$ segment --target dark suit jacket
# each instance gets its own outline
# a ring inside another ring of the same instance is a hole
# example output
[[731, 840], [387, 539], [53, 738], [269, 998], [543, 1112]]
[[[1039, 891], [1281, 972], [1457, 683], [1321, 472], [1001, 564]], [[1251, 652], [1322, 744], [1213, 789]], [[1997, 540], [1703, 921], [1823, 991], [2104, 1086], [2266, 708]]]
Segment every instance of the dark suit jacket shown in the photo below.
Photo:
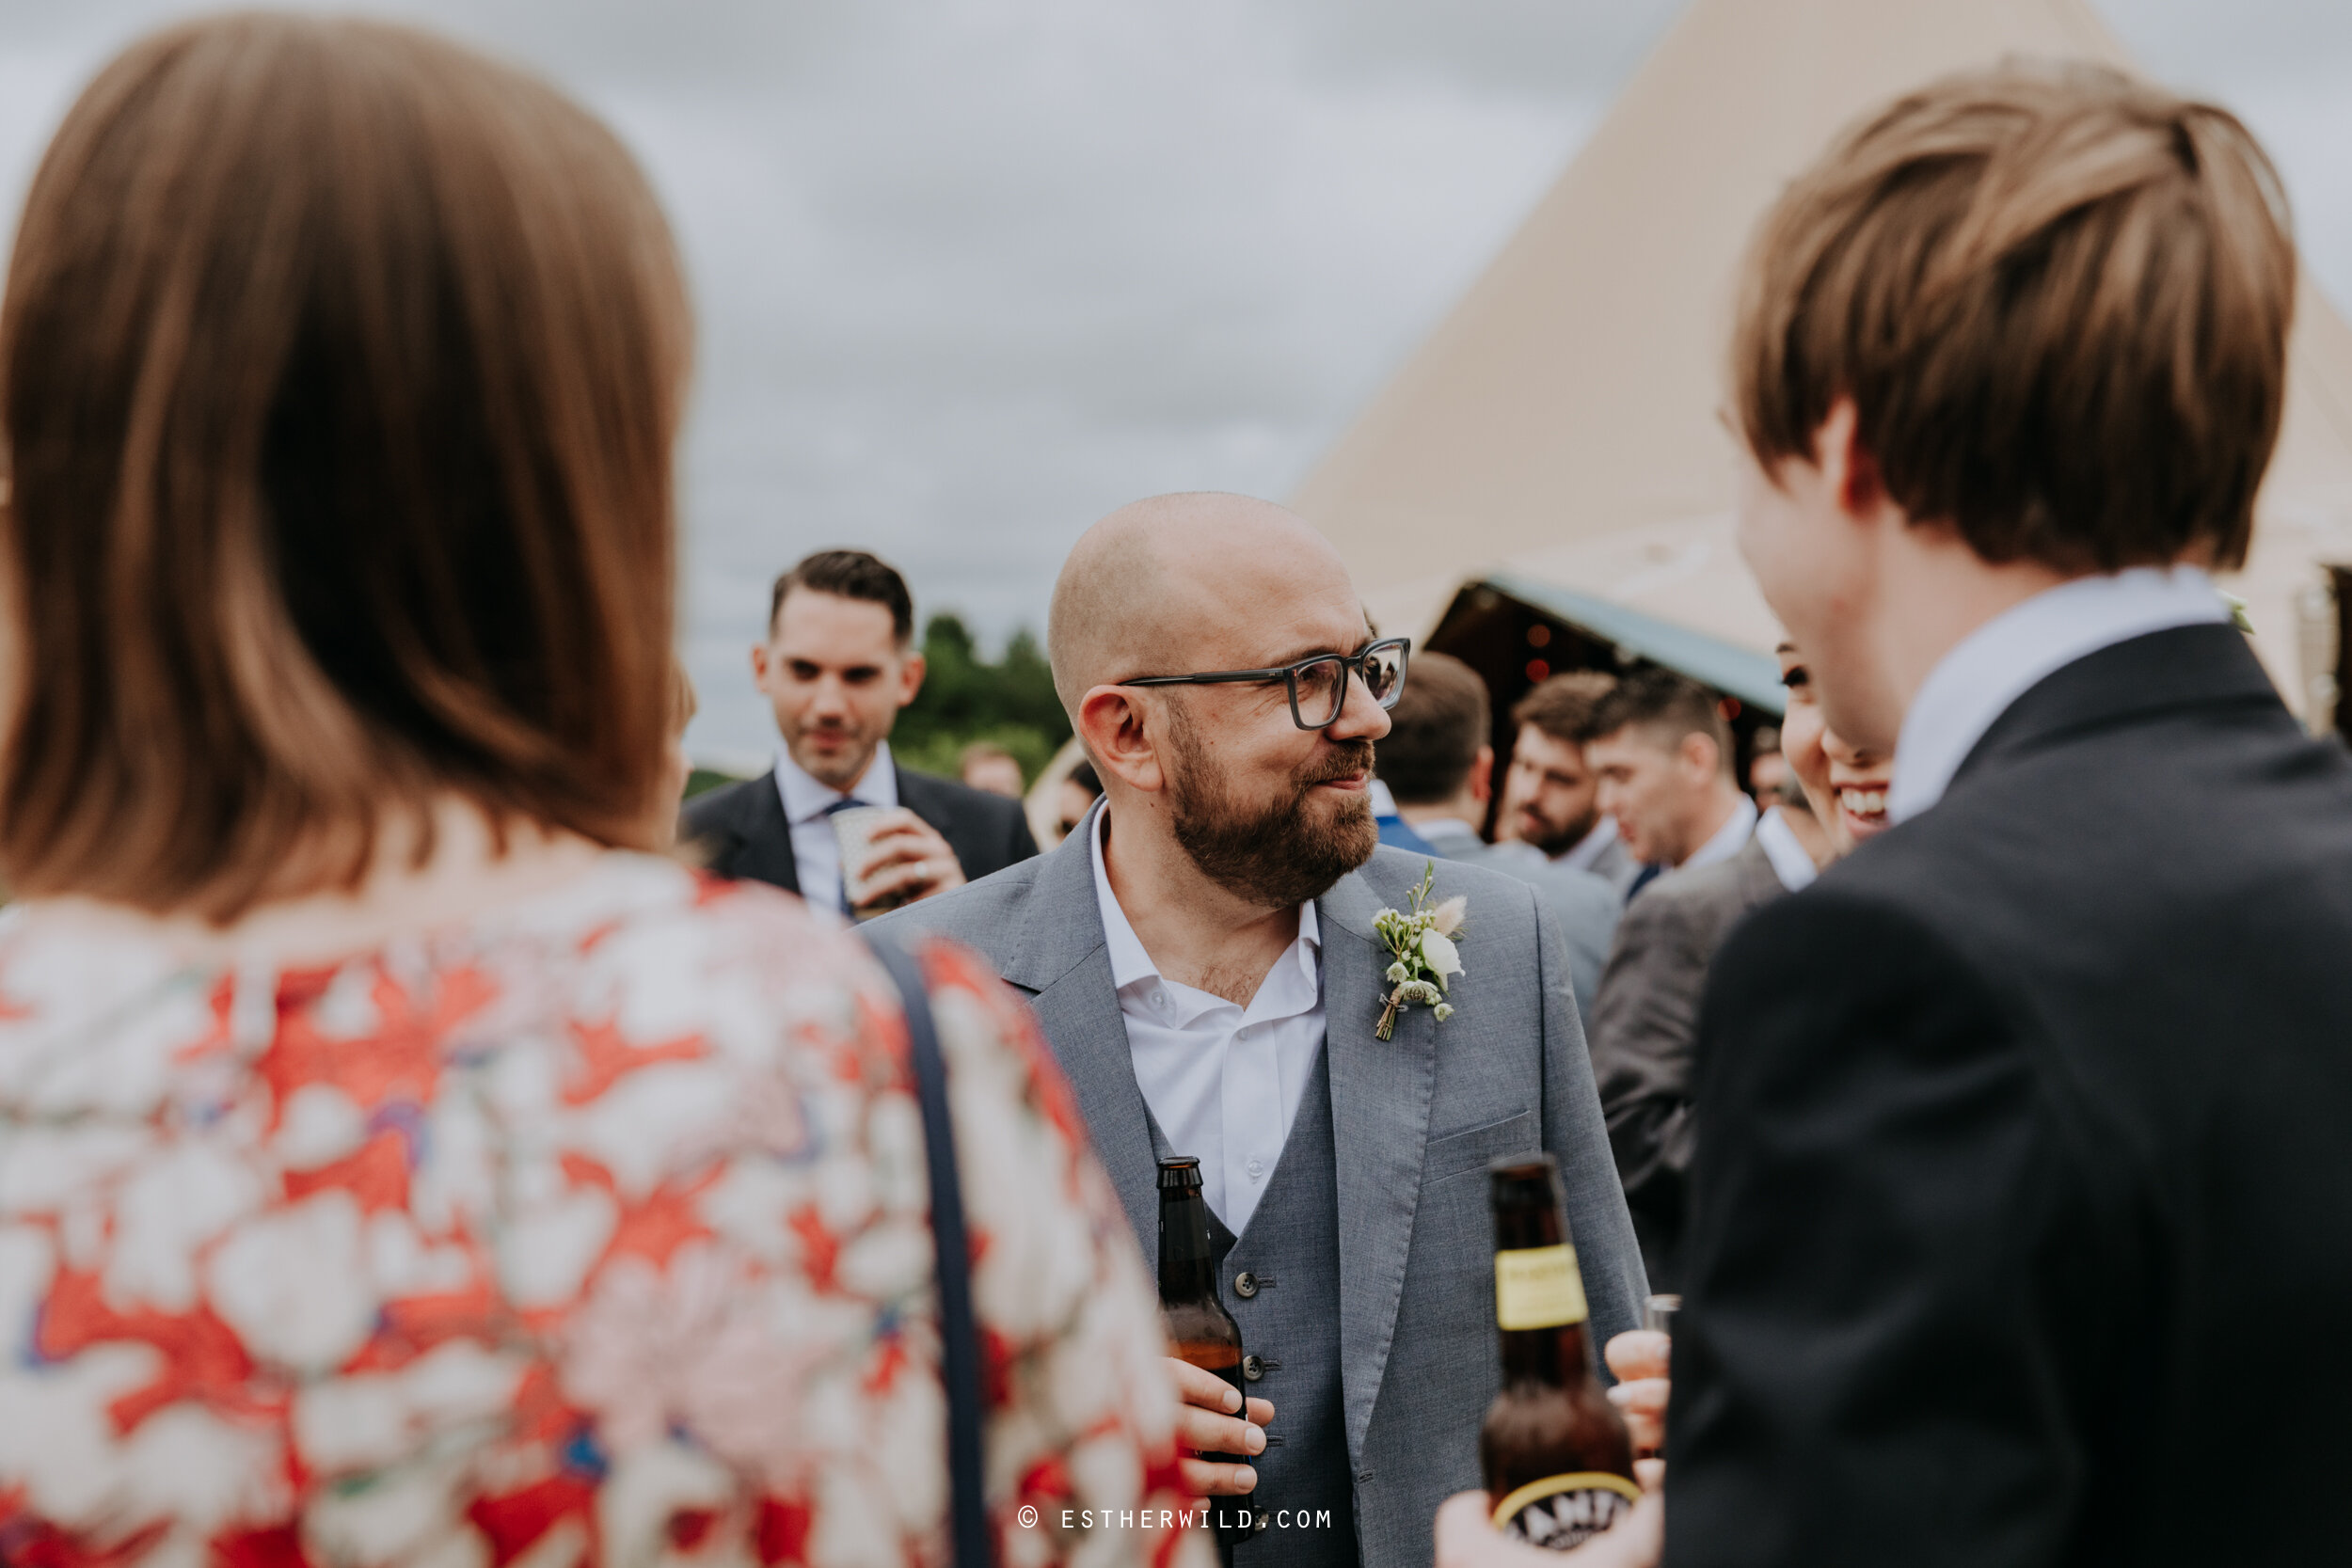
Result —
[[1974, 750], [1944, 800], [1745, 922], [1719, 953], [1701, 1017], [1697, 1085], [1704, 1114], [1685, 1248], [1686, 1305], [1675, 1343], [1666, 1563], [1695, 1565], [2309, 1565], [2352, 1555], [2352, 758], [2299, 731], [2237, 632], [2202, 626], [2158, 632], [2090, 655], [2020, 697]]
[[1679, 1252], [1693, 1138], [1692, 1069], [1701, 996], [1711, 959], [1729, 931], [1744, 915], [1786, 892], [1761, 843], [1753, 835], [1736, 855], [1712, 864], [1669, 874], [1655, 880], [1625, 908], [1590, 1015], [1593, 1060], [1600, 1100], [1652, 1290], [1680, 1290]]
[[[761, 880], [798, 894], [797, 865], [773, 770], [762, 776], [706, 792], [685, 804], [680, 839], [701, 846], [710, 870], [730, 879]], [[941, 833], [957, 855], [966, 879], [976, 880], [1039, 852], [1019, 802], [930, 775], [895, 768], [899, 802]]]

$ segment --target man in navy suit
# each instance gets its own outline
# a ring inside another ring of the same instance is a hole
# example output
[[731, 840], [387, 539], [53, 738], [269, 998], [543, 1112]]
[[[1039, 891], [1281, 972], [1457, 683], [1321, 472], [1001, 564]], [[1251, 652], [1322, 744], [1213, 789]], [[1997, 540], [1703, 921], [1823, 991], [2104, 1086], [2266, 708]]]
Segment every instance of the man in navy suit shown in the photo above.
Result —
[[[1673, 1568], [1915, 1564], [2305, 1564], [2342, 1560], [2352, 1538], [2352, 759], [2296, 725], [2205, 574], [2242, 563], [2283, 405], [2296, 267], [2276, 172], [2234, 118], [2106, 71], [2011, 69], [1926, 87], [1854, 132], [1789, 188], [1758, 232], [1735, 334], [1730, 417], [1745, 449], [1738, 535], [1767, 598], [1806, 656], [1832, 729], [1895, 758], [1887, 832], [1738, 927], [1714, 958], [1696, 1048], [1699, 1126], [1667, 1441], [1665, 1561]], [[2274, 1367], [2248, 1359], [2252, 1339], [2280, 1348]]]
[[892, 815], [873, 820], [865, 888], [866, 902], [891, 905], [931, 896], [1038, 852], [1019, 802], [897, 766], [886, 739], [898, 713], [919, 691], [925, 672], [923, 657], [914, 647], [912, 596], [898, 571], [865, 551], [833, 550], [812, 555], [775, 580], [768, 637], [750, 651], [754, 677], [771, 701], [784, 744], [771, 773], [699, 796], [685, 808], [682, 837], [699, 844], [710, 868], [725, 876], [768, 881], [831, 909], [845, 909], [840, 843], [832, 817], [854, 805], [882, 808]]

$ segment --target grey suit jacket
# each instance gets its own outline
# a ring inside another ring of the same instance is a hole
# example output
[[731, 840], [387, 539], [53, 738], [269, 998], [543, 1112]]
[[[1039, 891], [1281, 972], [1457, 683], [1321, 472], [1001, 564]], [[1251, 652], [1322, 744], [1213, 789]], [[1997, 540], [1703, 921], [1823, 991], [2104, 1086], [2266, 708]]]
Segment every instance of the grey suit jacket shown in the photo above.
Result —
[[1485, 844], [1468, 823], [1442, 822], [1422, 825], [1420, 832], [1440, 856], [1463, 863], [1480, 865], [1518, 879], [1534, 887], [1549, 905], [1563, 930], [1580, 1018], [1590, 1037], [1598, 985], [1625, 904], [1622, 883], [1614, 883], [1601, 876]]
[[1700, 1000], [1712, 955], [1742, 916], [1786, 892], [1759, 841], [1753, 837], [1735, 855], [1710, 865], [1664, 875], [1645, 888], [1626, 908], [1591, 1013], [1593, 1062], [1614, 1155], [1653, 1289], [1679, 1289], [1679, 1246], [1694, 1139], [1692, 1073]]
[[[1374, 1037], [1389, 958], [1373, 932], [1378, 910], [1404, 907], [1428, 859], [1386, 847], [1319, 899], [1343, 1277], [1340, 1282], [1343, 1396], [1363, 1563], [1369, 1568], [1426, 1568], [1435, 1510], [1449, 1493], [1478, 1485], [1477, 1430], [1499, 1382], [1486, 1165], [1497, 1156], [1547, 1149], [1557, 1156], [1597, 1342], [1637, 1324], [1645, 1281], [1602, 1123], [1556, 918], [1525, 882], [1478, 867], [1438, 862], [1435, 895], [1467, 895], [1470, 909], [1451, 998], [1458, 1011], [1440, 1028], [1427, 1006], [1407, 1010], [1388, 1043]], [[1027, 998], [1085, 1115], [1093, 1141], [1147, 1255], [1156, 1256], [1157, 1205], [1154, 1150], [1117, 998], [1093, 881], [1089, 826], [1053, 852], [886, 917], [885, 926], [935, 929], [976, 947]]]
[[1642, 863], [1635, 861], [1621, 837], [1612, 837], [1603, 847], [1587, 869], [1589, 874], [1598, 876], [1617, 889], [1621, 897], [1643, 869]]

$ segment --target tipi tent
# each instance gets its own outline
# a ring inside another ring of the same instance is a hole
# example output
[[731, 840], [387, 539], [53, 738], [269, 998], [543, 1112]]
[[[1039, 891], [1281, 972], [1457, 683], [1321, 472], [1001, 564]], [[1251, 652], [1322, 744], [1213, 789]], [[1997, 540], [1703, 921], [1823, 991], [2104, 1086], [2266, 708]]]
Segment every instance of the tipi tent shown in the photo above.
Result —
[[[1951, 71], [2015, 55], [2086, 58], [2130, 67], [2122, 47], [2081, 0], [1694, 0], [1553, 188], [1488, 270], [1306, 482], [1294, 504], [1335, 541], [1383, 626], [1426, 632], [1467, 578], [1541, 584], [1755, 655], [1770, 649], [1777, 631], [1731, 544], [1732, 446], [1717, 416], [1733, 277], [1749, 232], [1776, 192], [1856, 115], [1905, 89]], [[2352, 562], [2352, 331], [2307, 282], [2298, 308], [2285, 432], [2260, 503], [2254, 560], [2233, 590], [2249, 600], [2258, 648], [2290, 704], [2323, 723], [2333, 707], [2337, 618], [2325, 564]]]

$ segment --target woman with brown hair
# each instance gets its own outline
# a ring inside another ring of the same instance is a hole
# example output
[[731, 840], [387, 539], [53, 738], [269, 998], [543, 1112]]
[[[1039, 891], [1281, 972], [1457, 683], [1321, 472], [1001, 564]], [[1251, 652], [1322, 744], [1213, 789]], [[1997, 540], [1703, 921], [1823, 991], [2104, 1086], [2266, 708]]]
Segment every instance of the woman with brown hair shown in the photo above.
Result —
[[[643, 178], [608, 131], [543, 84], [414, 32], [359, 24], [246, 15], [188, 25], [139, 43], [103, 71], [66, 119], [31, 188], [0, 313], [0, 377], [11, 491], [0, 529], [0, 872], [19, 898], [0, 925], [0, 1560], [71, 1563], [941, 1562], [950, 1505], [925, 1143], [898, 992], [864, 948], [782, 894], [707, 881], [656, 855], [672, 712], [673, 447], [688, 362], [688, 315], [669, 233]], [[1024, 1016], [973, 960], [937, 945], [918, 952], [952, 1088], [986, 1412], [987, 1510], [1005, 1562], [1162, 1559], [1180, 1497], [1152, 1291], [1066, 1094]]]

